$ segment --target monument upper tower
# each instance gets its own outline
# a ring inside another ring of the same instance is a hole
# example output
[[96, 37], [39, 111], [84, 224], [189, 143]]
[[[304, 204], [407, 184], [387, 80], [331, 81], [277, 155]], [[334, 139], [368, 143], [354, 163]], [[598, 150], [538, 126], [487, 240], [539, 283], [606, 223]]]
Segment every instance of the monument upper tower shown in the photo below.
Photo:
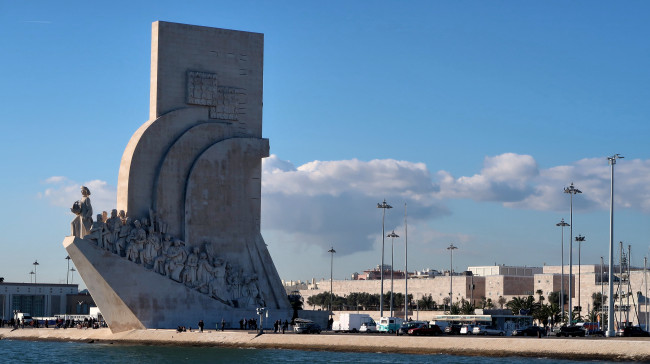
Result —
[[263, 34], [173, 23], [159, 21], [152, 24], [150, 110], [150, 119], [153, 120], [174, 110], [191, 107], [201, 108], [209, 112], [206, 118], [236, 122], [251, 136], [261, 137], [262, 127], [263, 59], [264, 38]]

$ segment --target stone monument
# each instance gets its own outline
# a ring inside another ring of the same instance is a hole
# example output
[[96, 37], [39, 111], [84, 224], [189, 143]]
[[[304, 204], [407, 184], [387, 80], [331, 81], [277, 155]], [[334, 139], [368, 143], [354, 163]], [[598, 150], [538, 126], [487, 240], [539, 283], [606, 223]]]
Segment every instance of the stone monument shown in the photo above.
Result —
[[269, 155], [269, 140], [262, 138], [263, 34], [179, 24], [158, 21], [152, 27], [150, 119], [135, 132], [124, 151], [119, 171], [117, 205], [110, 218], [99, 215], [92, 223], [92, 207], [80, 218], [82, 203], [73, 224], [73, 233], [63, 243], [109, 326], [115, 332], [132, 329], [194, 326], [202, 319], [209, 328], [224, 320], [232, 328], [243, 318], [254, 318], [257, 307], [267, 307], [269, 314], [269, 321], [291, 319], [291, 309], [283, 286], [260, 232], [261, 160]]

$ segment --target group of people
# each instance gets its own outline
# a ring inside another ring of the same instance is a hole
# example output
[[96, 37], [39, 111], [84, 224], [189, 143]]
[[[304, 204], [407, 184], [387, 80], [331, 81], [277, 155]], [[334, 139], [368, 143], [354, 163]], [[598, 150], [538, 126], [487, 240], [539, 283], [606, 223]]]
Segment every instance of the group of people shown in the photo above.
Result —
[[253, 330], [257, 330], [258, 327], [257, 320], [253, 318], [249, 319], [244, 318], [239, 321], [240, 329], [243, 330], [248, 330], [246, 329]]
[[122, 210], [113, 209], [109, 217], [106, 212], [96, 215], [96, 220], [92, 221], [92, 207], [89, 196], [90, 192], [87, 187], [81, 186], [82, 199], [74, 203], [71, 209], [77, 216], [72, 223], [72, 235], [89, 240], [101, 248], [125, 258], [148, 269], [174, 280], [233, 307], [264, 307], [265, 303], [261, 296], [258, 284], [257, 274], [245, 274], [244, 270], [219, 257], [213, 255], [208, 243], [204, 242], [201, 247], [196, 245], [186, 248], [184, 241], [172, 237], [167, 231], [167, 225], [150, 210], [150, 218], [132, 219]]
[[289, 328], [289, 323], [286, 319], [283, 323], [282, 320], [276, 320], [274, 323], [274, 333], [277, 333], [281, 331], [283, 335], [287, 329]]
[[[66, 319], [58, 318], [52, 321], [53, 328], [64, 328], [62, 329], [72, 328], [85, 329], [90, 328], [97, 329], [101, 327], [107, 327], [104, 321], [99, 321], [93, 318], [84, 318], [84, 320]], [[15, 329], [28, 327], [33, 328], [50, 328], [50, 320], [46, 319], [40, 320], [35, 319], [27, 322], [27, 324], [24, 319], [16, 319], [12, 318], [9, 320], [0, 320], [0, 329], [6, 325]]]

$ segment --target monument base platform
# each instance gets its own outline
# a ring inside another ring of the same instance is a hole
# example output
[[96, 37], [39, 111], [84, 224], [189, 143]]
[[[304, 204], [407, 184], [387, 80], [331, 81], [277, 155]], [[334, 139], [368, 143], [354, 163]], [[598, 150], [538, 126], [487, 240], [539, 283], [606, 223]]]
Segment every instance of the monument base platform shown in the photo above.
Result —
[[[112, 332], [118, 332], [136, 329], [167, 329], [182, 326], [195, 328], [202, 319], [206, 328], [216, 328], [223, 320], [227, 328], [238, 328], [240, 320], [259, 319], [255, 307], [237, 308], [222, 302], [201, 292], [153, 271], [113, 253], [100, 248], [91, 241], [71, 236], [64, 238], [63, 244]], [[291, 320], [292, 313], [290, 309], [271, 309], [264, 319], [265, 323], [271, 323], [277, 320]]]

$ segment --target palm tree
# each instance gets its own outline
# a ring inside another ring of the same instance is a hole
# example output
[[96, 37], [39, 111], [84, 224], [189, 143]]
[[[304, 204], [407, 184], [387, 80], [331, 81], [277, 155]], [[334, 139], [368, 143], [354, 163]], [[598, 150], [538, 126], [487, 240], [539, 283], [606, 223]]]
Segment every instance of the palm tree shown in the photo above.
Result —
[[499, 296], [497, 303], [498, 303], [501, 309], [503, 309], [503, 308], [507, 301], [503, 296]]
[[431, 295], [427, 295], [429, 296], [424, 296], [419, 300], [418, 301], [418, 305], [421, 309], [426, 310], [430, 310], [434, 309], [435, 303], [433, 300]]
[[475, 309], [471, 302], [464, 300], [466, 299], [461, 299], [461, 302], [459, 308], [460, 314], [469, 315], [473, 315], [475, 311]]
[[514, 315], [521, 314], [522, 310], [527, 312], [532, 315], [535, 311], [541, 305], [536, 302], [533, 296], [528, 296], [525, 298], [515, 297], [510, 301], [506, 303], [506, 307], [512, 311]]

